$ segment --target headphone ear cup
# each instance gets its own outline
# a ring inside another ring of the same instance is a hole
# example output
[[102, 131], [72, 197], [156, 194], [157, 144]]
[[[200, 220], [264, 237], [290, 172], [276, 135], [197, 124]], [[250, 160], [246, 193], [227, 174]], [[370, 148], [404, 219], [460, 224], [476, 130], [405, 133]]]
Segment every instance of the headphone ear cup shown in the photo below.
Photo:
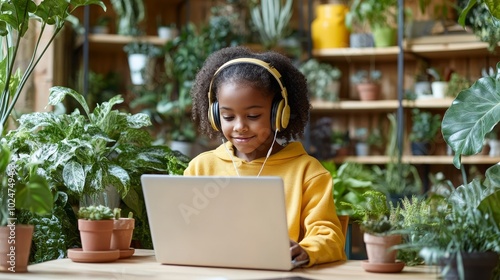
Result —
[[[281, 110], [281, 127], [284, 129], [288, 126], [290, 117], [290, 109], [289, 105], [285, 105], [287, 106], [283, 106], [283, 107]], [[284, 101], [281, 101], [281, 103], [284, 103]]]
[[209, 122], [210, 122], [213, 129], [217, 131], [220, 131], [221, 129], [220, 119], [219, 110], [219, 106], [217, 100], [210, 105], [209, 112]]
[[281, 117], [282, 119], [282, 112], [284, 104], [284, 101], [282, 100], [279, 102], [274, 102], [271, 114], [271, 121], [272, 129], [274, 130], [281, 131], [283, 127], [282, 127], [281, 123], [282, 123]]

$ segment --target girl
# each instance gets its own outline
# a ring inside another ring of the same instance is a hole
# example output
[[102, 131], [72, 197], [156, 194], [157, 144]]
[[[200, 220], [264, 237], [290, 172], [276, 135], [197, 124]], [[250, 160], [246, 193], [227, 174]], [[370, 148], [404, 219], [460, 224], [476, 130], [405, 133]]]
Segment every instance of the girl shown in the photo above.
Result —
[[305, 262], [308, 266], [345, 259], [344, 238], [339, 220], [337, 216], [332, 193], [332, 177], [319, 161], [308, 155], [301, 143], [292, 141], [301, 137], [308, 121], [310, 106], [305, 78], [298, 69], [293, 66], [288, 58], [276, 52], [254, 53], [244, 47], [230, 47], [218, 51], [210, 55], [198, 73], [191, 93], [193, 100], [193, 118], [200, 131], [211, 138], [222, 138], [222, 144], [214, 150], [202, 153], [191, 161], [183, 175], [264, 176], [279, 176], [284, 180], [291, 258], [297, 262]]

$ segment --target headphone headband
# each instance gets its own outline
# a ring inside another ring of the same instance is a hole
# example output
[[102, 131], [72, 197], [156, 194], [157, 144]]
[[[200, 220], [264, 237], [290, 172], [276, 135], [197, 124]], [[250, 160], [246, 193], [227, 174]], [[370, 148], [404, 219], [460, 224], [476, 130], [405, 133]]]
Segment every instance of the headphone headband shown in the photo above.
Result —
[[219, 121], [220, 123], [218, 112], [218, 104], [215, 104], [217, 108], [215, 108], [213, 103], [217, 103], [215, 96], [212, 92], [212, 86], [216, 76], [224, 69], [235, 64], [245, 63], [254, 64], [262, 67], [272, 74], [275, 79], [278, 83], [281, 89], [282, 101], [274, 106], [273, 111], [273, 115], [278, 114], [273, 117], [272, 123], [278, 131], [287, 127], [289, 119], [289, 108], [286, 88], [284, 86], [281, 79], [281, 75], [278, 70], [271, 65], [271, 64], [259, 59], [253, 58], [237, 58], [228, 61], [219, 67], [215, 72], [210, 82], [208, 91], [209, 111], [209, 119], [214, 129], [219, 131]]

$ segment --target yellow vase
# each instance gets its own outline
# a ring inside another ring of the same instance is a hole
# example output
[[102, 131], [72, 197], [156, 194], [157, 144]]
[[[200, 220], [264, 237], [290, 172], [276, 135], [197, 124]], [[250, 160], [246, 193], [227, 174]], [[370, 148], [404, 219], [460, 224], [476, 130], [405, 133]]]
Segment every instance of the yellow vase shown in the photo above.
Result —
[[311, 25], [311, 33], [313, 45], [313, 49], [338, 48], [344, 48], [349, 47], [349, 37], [350, 33], [345, 24], [345, 16], [348, 11], [348, 7], [343, 4], [322, 4], [317, 6], [316, 11], [316, 16]]

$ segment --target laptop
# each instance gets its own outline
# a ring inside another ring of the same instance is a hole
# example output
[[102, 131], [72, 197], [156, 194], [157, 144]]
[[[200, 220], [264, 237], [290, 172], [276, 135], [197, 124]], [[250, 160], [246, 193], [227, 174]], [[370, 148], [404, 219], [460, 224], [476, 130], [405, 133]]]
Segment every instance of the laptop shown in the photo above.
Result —
[[273, 270], [290, 270], [302, 264], [292, 262], [290, 254], [283, 183], [281, 177], [229, 177], [161, 175], [143, 174], [141, 180], [156, 259], [161, 264]]

